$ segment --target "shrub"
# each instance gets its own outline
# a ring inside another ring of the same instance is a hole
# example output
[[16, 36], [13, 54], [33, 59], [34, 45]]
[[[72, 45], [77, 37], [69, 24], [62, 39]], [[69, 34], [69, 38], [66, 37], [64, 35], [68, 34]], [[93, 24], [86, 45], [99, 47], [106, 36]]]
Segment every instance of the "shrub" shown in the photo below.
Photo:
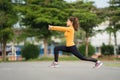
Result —
[[[95, 53], [95, 49], [90, 43], [88, 50], [88, 56], [90, 56], [94, 54]], [[82, 55], [83, 54], [85, 57], [85, 50], [86, 52], [85, 48], [86, 50], [86, 45], [84, 44], [80, 46], [79, 45], [78, 49]]]
[[25, 58], [27, 60], [37, 58], [39, 55], [39, 48], [36, 46], [32, 44], [29, 44], [25, 45], [22, 49], [21, 53], [23, 58]]
[[114, 46], [110, 45], [107, 45], [103, 44], [101, 48], [101, 51], [103, 55], [113, 55], [114, 53]]

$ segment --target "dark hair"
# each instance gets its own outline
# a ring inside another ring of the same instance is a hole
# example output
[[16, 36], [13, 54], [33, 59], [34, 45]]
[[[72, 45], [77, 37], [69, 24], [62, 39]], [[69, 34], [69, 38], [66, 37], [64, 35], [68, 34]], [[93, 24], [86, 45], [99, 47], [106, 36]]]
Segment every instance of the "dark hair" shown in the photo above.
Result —
[[73, 21], [73, 26], [75, 31], [78, 31], [79, 23], [78, 18], [76, 17], [69, 17], [69, 19], [72, 23]]

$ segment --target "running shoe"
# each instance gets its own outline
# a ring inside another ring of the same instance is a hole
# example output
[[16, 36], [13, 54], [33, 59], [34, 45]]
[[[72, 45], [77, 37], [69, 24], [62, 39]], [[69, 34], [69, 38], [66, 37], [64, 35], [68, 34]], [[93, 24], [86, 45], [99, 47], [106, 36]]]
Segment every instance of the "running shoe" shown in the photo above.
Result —
[[59, 66], [58, 62], [54, 62], [48, 67], [55, 68], [59, 67]]
[[98, 61], [94, 64], [96, 65], [92, 68], [99, 68], [104, 64], [100, 61]]

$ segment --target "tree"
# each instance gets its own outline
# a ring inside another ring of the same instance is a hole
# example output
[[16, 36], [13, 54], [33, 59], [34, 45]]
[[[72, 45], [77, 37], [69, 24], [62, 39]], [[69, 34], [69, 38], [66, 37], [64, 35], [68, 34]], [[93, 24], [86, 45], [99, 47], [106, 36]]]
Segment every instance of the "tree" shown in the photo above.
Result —
[[[30, 32], [35, 34], [33, 34], [31, 35], [36, 36], [43, 39], [44, 43], [44, 55], [46, 56], [48, 52], [47, 51], [47, 47], [48, 43], [47, 45], [48, 41], [47, 43], [48, 40], [51, 36], [52, 35], [56, 34], [54, 33], [53, 32], [48, 30], [48, 25], [64, 25], [66, 20], [68, 16], [64, 10], [64, 8], [68, 7], [67, 6], [67, 3], [63, 0], [53, 0], [55, 1], [51, 0], [26, 0], [26, 5], [24, 5], [20, 6], [19, 10], [21, 11], [23, 16], [25, 16], [22, 19], [22, 21], [24, 24], [28, 29], [32, 29], [32, 32]], [[35, 29], [35, 32], [34, 31]]]
[[110, 24], [108, 25], [112, 26], [114, 36], [115, 42], [115, 51], [114, 55], [117, 55], [116, 46], [117, 48], [117, 35], [116, 34], [118, 30], [119, 32], [120, 28], [120, 0], [110, 0], [109, 3], [110, 4], [109, 11], [111, 13], [107, 14], [109, 15], [109, 18]]
[[120, 0], [109, 0], [110, 7], [120, 7]]
[[[85, 31], [86, 35], [86, 42], [85, 40], [86, 46], [86, 56], [88, 56], [88, 51], [89, 41], [89, 37], [92, 36], [93, 36], [94, 32], [93, 28], [97, 26], [98, 22], [97, 19], [97, 15], [92, 13], [83, 13], [83, 15], [81, 17], [80, 23], [83, 30]], [[93, 19], [93, 17], [94, 17], [94, 18]]]
[[83, 29], [86, 33], [86, 56], [88, 52], [87, 48], [88, 46], [88, 39], [89, 37], [87, 36], [93, 32], [93, 27], [95, 27], [98, 23], [99, 21], [97, 16], [94, 12], [95, 8], [96, 9], [93, 5], [93, 2], [89, 2], [79, 1], [71, 3], [68, 3], [63, 0], [53, 0], [55, 1], [51, 0], [27, 0], [25, 5], [20, 6], [20, 8], [18, 8], [22, 11], [22, 15], [24, 15], [23, 20], [22, 18], [23, 23], [27, 26], [27, 28], [35, 30], [37, 30], [36, 32], [32, 31], [31, 34], [32, 32], [35, 34], [33, 35], [44, 39], [44, 43], [45, 47], [44, 49], [45, 55], [47, 52], [47, 41], [50, 37], [50, 36], [55, 34], [56, 35], [55, 33], [52, 33], [52, 31], [48, 31], [48, 26], [49, 24], [54, 25], [59, 25], [57, 26], [62, 25], [60, 26], [65, 25], [65, 23], [68, 17], [71, 16], [75, 16], [79, 18], [80, 20], [80, 24]]
[[12, 28], [13, 24], [15, 24], [17, 20], [16, 13], [14, 10], [13, 6], [11, 2], [11, 0], [0, 0], [0, 40], [2, 44], [2, 50], [3, 60], [6, 61], [6, 46], [7, 42], [11, 37], [13, 34]]
[[87, 57], [88, 55], [88, 51], [89, 41], [89, 37], [93, 35], [94, 31], [93, 28], [97, 26], [98, 22], [99, 24], [100, 22], [98, 17], [94, 12], [95, 7], [93, 6], [93, 2], [89, 2], [77, 1], [79, 2], [74, 3], [75, 7], [74, 11], [72, 15], [75, 16], [77, 16], [79, 18], [80, 22], [80, 27], [85, 31], [86, 35], [85, 38], [86, 36], [85, 44], [86, 42], [86, 53], [85, 53]]

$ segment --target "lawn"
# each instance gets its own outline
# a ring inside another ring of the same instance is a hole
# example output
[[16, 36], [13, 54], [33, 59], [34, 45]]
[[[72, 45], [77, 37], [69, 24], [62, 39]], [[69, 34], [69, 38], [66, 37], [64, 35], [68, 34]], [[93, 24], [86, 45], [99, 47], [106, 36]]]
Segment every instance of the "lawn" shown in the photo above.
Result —
[[120, 67], [120, 61], [114, 61], [112, 62], [104, 62], [105, 67], [106, 66], [115, 67]]

